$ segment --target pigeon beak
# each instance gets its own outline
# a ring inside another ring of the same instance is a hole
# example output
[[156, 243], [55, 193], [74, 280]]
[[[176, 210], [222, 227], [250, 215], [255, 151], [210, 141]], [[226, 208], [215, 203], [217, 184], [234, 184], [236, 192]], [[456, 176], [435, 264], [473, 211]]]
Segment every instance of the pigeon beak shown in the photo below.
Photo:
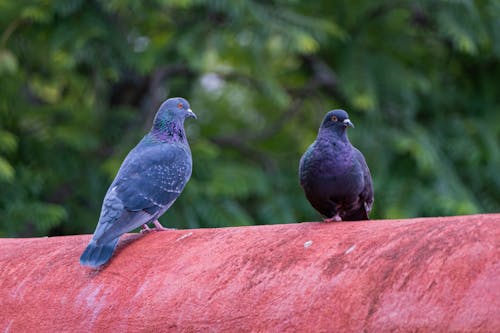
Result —
[[187, 116], [185, 117], [189, 117], [192, 118], [197, 119], [197, 117], [194, 112], [190, 109], [187, 110]]
[[354, 126], [352, 122], [348, 119], [345, 119], [343, 122], [346, 127], [350, 127], [354, 128]]

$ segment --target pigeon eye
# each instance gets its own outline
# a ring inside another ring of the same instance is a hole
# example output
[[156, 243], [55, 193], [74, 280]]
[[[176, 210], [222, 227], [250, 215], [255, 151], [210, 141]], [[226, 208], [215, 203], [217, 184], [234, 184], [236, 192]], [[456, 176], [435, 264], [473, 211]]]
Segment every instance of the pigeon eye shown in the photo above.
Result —
[[183, 108], [183, 104], [182, 103], [178, 103], [178, 105], [177, 105], [179, 109], [182, 109]]
[[332, 116], [331, 119], [333, 122], [337, 122], [338, 120], [339, 119], [335, 116]]

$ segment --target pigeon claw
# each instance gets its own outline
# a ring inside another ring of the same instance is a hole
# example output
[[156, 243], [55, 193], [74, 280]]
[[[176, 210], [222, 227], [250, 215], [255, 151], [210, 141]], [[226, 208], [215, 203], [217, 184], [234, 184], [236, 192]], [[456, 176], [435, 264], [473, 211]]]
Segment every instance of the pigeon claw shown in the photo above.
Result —
[[151, 227], [150, 229], [147, 224], [143, 224], [145, 225], [142, 225], [140, 232], [141, 234], [150, 232], [151, 231]]
[[155, 226], [154, 228], [150, 228], [147, 224], [142, 225], [142, 228], [140, 232], [141, 234], [143, 233], [147, 233], [155, 231], [162, 231], [171, 230], [175, 230], [175, 228], [167, 228], [162, 226], [158, 220], [154, 220], [156, 221], [152, 222]]
[[142, 225], [141, 234], [146, 234], [150, 232], [156, 231], [175, 230], [175, 228], [166, 228], [163, 226], [161, 224], [158, 220], [156, 220], [152, 223], [156, 226], [154, 228], [150, 228], [147, 223]]
[[341, 216], [340, 218], [339, 214], [336, 214], [336, 215], [330, 218], [327, 218], [322, 221], [326, 223], [334, 222], [338, 222], [342, 221]]
[[156, 227], [151, 230], [158, 231], [175, 230], [175, 228], [167, 228], [162, 226], [158, 220], [155, 220], [153, 223], [155, 226]]

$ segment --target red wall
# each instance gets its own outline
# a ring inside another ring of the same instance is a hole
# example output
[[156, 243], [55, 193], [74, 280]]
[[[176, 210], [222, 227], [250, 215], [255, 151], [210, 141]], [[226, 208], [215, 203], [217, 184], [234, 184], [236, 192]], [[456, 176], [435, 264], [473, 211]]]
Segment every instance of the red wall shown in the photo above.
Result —
[[434, 332], [451, 331], [474, 332], [500, 332], [500, 214], [439, 218], [331, 223], [309, 223], [231, 228], [169, 231], [125, 236], [109, 265], [98, 271], [80, 266], [78, 260], [90, 237], [80, 236], [27, 239], [0, 239], [0, 332], [125, 332], [146, 331], [150, 332], [173, 331], [192, 332], [203, 331], [226, 332]]

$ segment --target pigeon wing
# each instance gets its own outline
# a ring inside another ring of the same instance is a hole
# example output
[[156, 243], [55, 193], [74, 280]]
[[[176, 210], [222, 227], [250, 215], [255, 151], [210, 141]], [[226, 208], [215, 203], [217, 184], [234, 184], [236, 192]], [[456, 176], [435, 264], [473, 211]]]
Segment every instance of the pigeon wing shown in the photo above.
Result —
[[169, 208], [180, 194], [191, 175], [192, 164], [189, 150], [179, 145], [158, 145], [140, 149], [136, 148], [130, 152], [119, 171], [104, 200], [103, 207], [94, 239], [106, 242], [134, 229], [157, 218]]
[[356, 167], [359, 171], [362, 178], [362, 182], [363, 186], [355, 201], [347, 203], [343, 208], [345, 208], [340, 213], [342, 220], [349, 221], [368, 220], [373, 202], [373, 192], [371, 176], [365, 160], [361, 152], [353, 147], [354, 156], [356, 163]]
[[356, 148], [354, 148], [355, 157], [360, 165], [362, 169], [364, 180], [364, 186], [362, 191], [359, 196], [360, 200], [362, 203], [367, 216], [367, 218], [372, 208], [374, 197], [371, 174], [364, 157], [362, 153]]

